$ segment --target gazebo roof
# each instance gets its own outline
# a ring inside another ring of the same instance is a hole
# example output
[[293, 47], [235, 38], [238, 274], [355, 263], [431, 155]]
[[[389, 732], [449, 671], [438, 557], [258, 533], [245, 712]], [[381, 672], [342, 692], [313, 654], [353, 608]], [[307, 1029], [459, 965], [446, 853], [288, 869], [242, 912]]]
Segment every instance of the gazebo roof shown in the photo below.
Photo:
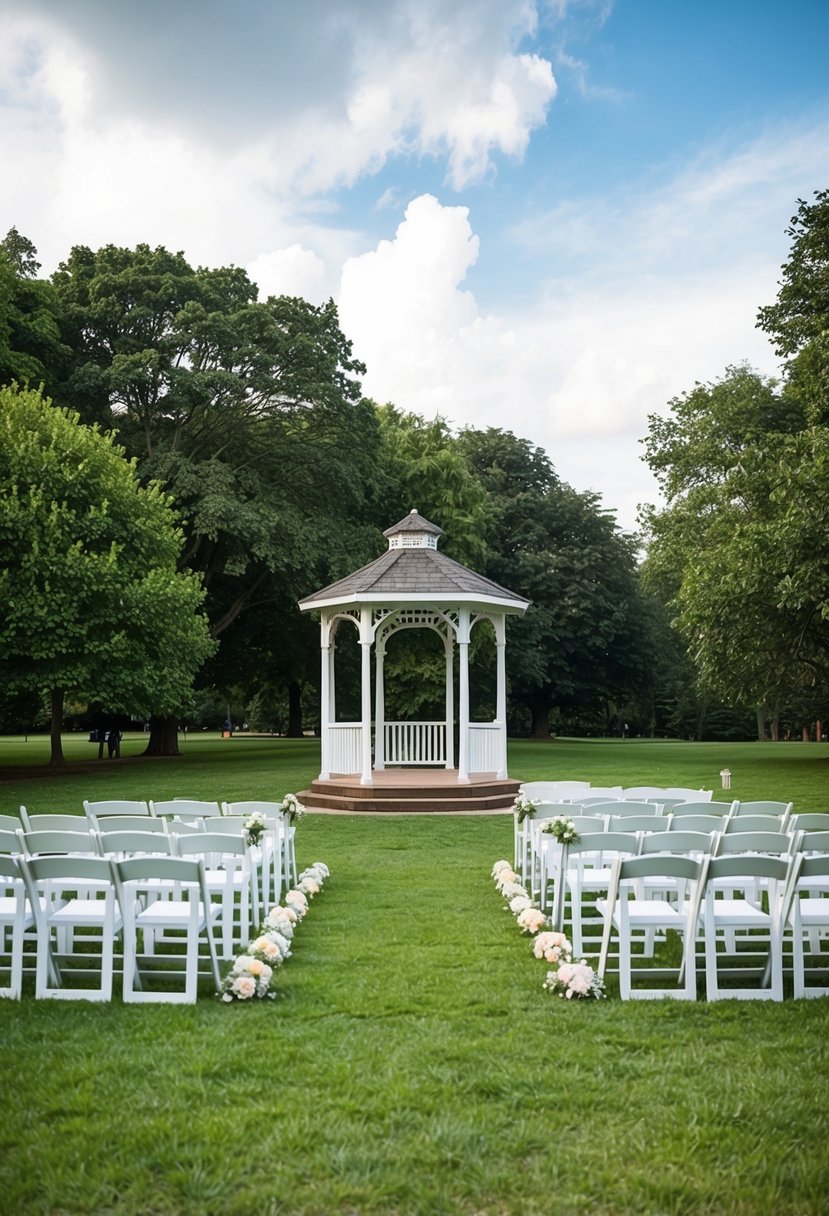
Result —
[[529, 605], [529, 601], [439, 552], [435, 546], [442, 530], [414, 511], [383, 534], [389, 538], [389, 550], [367, 565], [300, 601], [299, 606], [302, 611], [361, 605], [400, 607], [404, 605], [421, 606], [494, 608], [504, 613], [522, 615]]

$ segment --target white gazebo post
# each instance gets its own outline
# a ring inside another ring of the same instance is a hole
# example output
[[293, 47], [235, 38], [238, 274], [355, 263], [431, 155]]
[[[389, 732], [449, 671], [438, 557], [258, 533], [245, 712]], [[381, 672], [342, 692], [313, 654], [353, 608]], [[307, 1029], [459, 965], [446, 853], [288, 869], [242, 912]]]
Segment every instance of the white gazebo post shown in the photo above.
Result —
[[384, 744], [385, 722], [384, 693], [384, 672], [385, 640], [378, 640], [375, 647], [375, 750], [374, 765], [375, 771], [382, 771], [385, 767], [385, 751]]
[[360, 785], [372, 785], [371, 695], [371, 650], [373, 638], [372, 633], [372, 609], [365, 606], [361, 608], [359, 639], [362, 653], [361, 674], [362, 711], [361, 718], [361, 770]]
[[331, 623], [329, 615], [323, 612], [321, 622], [321, 688], [320, 701], [321, 779], [326, 780], [330, 779], [330, 703], [332, 646], [331, 641]]
[[459, 612], [458, 627], [459, 661], [459, 738], [458, 781], [466, 784], [469, 780], [469, 680], [468, 655], [470, 631], [470, 613], [468, 608], [461, 608]]
[[454, 632], [451, 627], [446, 631], [445, 642], [446, 674], [445, 679], [445, 691], [446, 735], [445, 748], [446, 762], [445, 766], [448, 771], [454, 768]]
[[498, 779], [507, 779], [507, 710], [506, 687], [505, 642], [506, 631], [504, 614], [498, 614], [492, 618], [495, 631], [497, 663], [496, 716], [496, 721], [498, 725], [499, 757]]

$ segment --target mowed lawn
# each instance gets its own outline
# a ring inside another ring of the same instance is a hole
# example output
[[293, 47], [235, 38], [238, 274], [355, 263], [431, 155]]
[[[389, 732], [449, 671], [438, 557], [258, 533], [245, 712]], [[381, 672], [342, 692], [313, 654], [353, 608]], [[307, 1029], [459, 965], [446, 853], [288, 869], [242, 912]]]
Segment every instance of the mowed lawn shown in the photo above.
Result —
[[[332, 877], [296, 933], [294, 956], [281, 970], [278, 1001], [228, 1006], [206, 993], [195, 1007], [146, 1007], [0, 1000], [3, 1118], [0, 1130], [0, 1213], [234, 1213], [537, 1216], [544, 1214], [825, 1213], [829, 1207], [829, 1120], [827, 1116], [829, 1000], [771, 1003], [622, 1003], [616, 998], [572, 1004], [550, 997], [540, 988], [546, 971], [503, 907], [489, 875], [493, 861], [512, 852], [511, 817], [366, 817], [318, 815], [302, 820], [297, 837], [300, 864], [326, 860]], [[796, 810], [828, 810], [829, 750], [825, 745], [715, 745], [560, 740], [512, 745], [511, 772], [520, 778], [586, 778], [596, 783], [705, 785], [718, 791], [720, 768], [732, 769], [734, 797], [793, 798]], [[101, 764], [96, 772], [0, 783], [0, 810], [80, 810], [83, 797], [279, 797], [308, 783], [318, 766], [315, 742], [201, 738], [187, 740], [183, 759]], [[20, 765], [27, 748], [45, 758], [42, 741], [0, 741], [0, 765]], [[78, 736], [67, 743], [67, 754], [87, 760], [94, 747]], [[141, 740], [127, 740], [126, 753], [140, 751]]]

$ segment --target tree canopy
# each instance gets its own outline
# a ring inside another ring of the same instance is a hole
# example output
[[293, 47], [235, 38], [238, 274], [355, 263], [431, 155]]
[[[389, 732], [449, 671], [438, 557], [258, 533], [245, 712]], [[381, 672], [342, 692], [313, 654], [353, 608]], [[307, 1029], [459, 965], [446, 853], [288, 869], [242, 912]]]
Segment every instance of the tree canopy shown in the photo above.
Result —
[[68, 691], [104, 702], [109, 709], [140, 715], [175, 712], [186, 697], [196, 670], [213, 649], [201, 606], [205, 595], [198, 577], [176, 569], [182, 541], [168, 497], [155, 485], [141, 486], [135, 469], [109, 435], [81, 425], [77, 415], [54, 406], [37, 392], [9, 386], [0, 389], [0, 537], [5, 559], [0, 571], [0, 680], [8, 691], [50, 690], [58, 729], [53, 731], [53, 760], [60, 760], [59, 724], [64, 692]]

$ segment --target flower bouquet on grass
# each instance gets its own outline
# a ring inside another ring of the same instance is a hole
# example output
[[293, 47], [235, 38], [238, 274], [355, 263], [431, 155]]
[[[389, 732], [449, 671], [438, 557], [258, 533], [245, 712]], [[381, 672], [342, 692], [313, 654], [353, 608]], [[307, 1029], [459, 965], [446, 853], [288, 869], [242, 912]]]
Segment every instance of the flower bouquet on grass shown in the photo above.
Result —
[[305, 889], [296, 888], [286, 894], [284, 904], [272, 907], [266, 916], [257, 936], [250, 941], [244, 953], [237, 957], [221, 984], [221, 1000], [228, 1002], [276, 997], [275, 971], [291, 956], [291, 946], [296, 926], [304, 917], [308, 909], [308, 900], [321, 890], [330, 873], [328, 867], [323, 862], [314, 862], [300, 877], [300, 885], [305, 884]]
[[534, 906], [530, 906], [520, 911], [516, 918], [518, 926], [524, 932], [535, 935], [549, 923], [548, 918], [540, 909]]
[[574, 844], [580, 842], [580, 837], [571, 818], [564, 816], [556, 816], [542, 825], [541, 832], [552, 836], [561, 844]]
[[288, 792], [285, 796], [281, 804], [281, 812], [291, 826], [295, 826], [298, 821], [306, 812], [305, 806], [297, 799], [296, 795]]
[[605, 999], [605, 986], [603, 981], [583, 958], [580, 962], [562, 961], [557, 969], [549, 971], [543, 986], [547, 990], [563, 998], [570, 999]]
[[570, 961], [572, 953], [570, 942], [563, 933], [555, 931], [547, 931], [538, 933], [533, 942], [533, 952], [535, 957], [550, 963], [556, 963], [563, 960]]

